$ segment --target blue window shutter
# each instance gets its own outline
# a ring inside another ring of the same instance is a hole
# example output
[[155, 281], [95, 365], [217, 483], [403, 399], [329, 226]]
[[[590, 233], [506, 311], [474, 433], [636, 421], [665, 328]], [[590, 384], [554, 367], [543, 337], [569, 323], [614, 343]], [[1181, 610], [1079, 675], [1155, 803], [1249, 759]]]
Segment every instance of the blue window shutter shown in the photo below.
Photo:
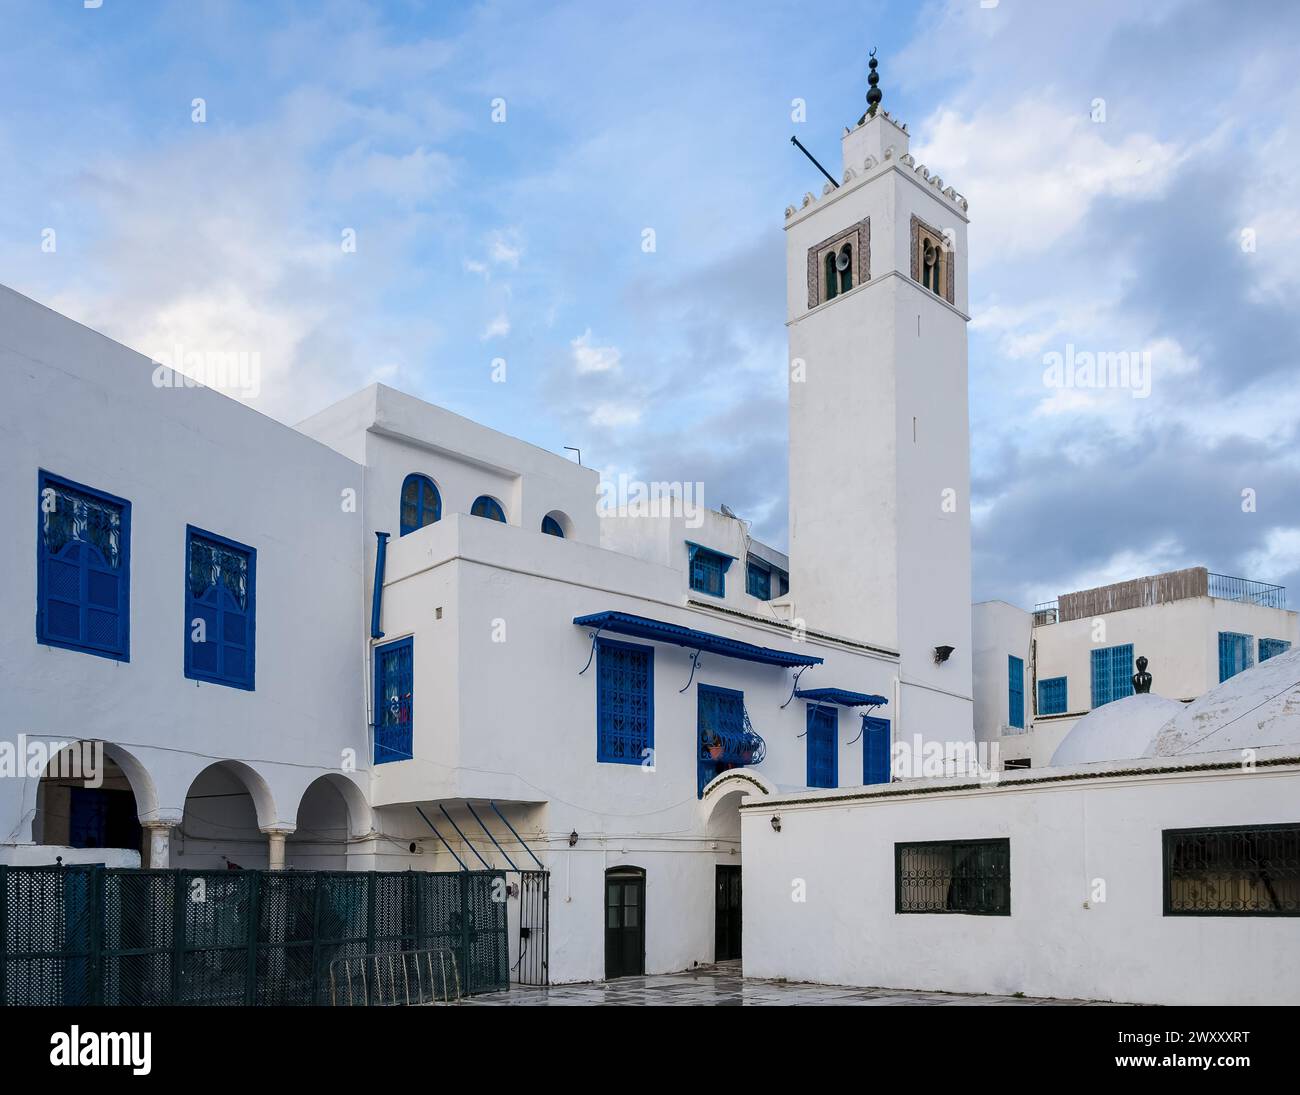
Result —
[[1018, 728], [1024, 728], [1024, 660], [1015, 656], [1008, 656], [1009, 687], [1008, 697], [1009, 725]]
[[653, 648], [611, 640], [600, 639], [597, 650], [597, 762], [639, 765], [653, 760], [654, 738], [653, 677]]
[[376, 647], [374, 651], [374, 734], [373, 757], [375, 764], [410, 759], [413, 755], [413, 639], [409, 637]]
[[1286, 640], [1267, 638], [1260, 638], [1258, 659], [1261, 663], [1290, 649], [1291, 643]]
[[687, 540], [688, 555], [689, 583], [691, 590], [719, 597], [725, 597], [725, 576], [734, 558]]
[[1253, 637], [1247, 634], [1228, 632], [1219, 632], [1219, 657], [1220, 683], [1253, 666]]
[[807, 786], [811, 788], [832, 788], [838, 786], [838, 708], [832, 705], [812, 703], [807, 706]]
[[560, 538], [564, 538], [564, 530], [558, 521], [550, 515], [546, 515], [543, 519], [541, 526], [541, 531], [545, 534]]
[[[187, 525], [185, 569], [184, 674], [187, 678], [251, 691], [255, 689], [256, 582], [256, 550], [219, 535]], [[195, 622], [202, 621], [201, 633]]]
[[1059, 677], [1043, 679], [1038, 682], [1038, 711], [1040, 715], [1066, 714], [1068, 707], [1067, 677]]
[[746, 725], [743, 692], [735, 690], [700, 684], [697, 689], [697, 796], [701, 795], [705, 786], [718, 775], [725, 771], [744, 766], [749, 758], [736, 755], [737, 746], [743, 749], [746, 737]]
[[863, 720], [864, 763], [864, 776], [863, 781], [865, 785], [887, 783], [891, 782], [890, 759], [890, 720], [864, 715]]
[[404, 536], [441, 519], [441, 497], [431, 478], [421, 474], [413, 473], [405, 477], [400, 497], [400, 536]]
[[38, 475], [37, 520], [37, 642], [129, 662], [130, 502], [41, 470]]
[[1133, 672], [1133, 644], [1125, 644], [1106, 648], [1092, 650], [1092, 707], [1095, 708], [1133, 694], [1132, 676]]

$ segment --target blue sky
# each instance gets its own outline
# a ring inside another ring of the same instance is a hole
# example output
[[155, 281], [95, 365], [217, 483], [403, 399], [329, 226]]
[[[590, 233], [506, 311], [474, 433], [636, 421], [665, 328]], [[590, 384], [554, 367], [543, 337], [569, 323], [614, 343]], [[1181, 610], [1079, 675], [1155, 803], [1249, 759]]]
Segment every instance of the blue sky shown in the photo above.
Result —
[[[863, 112], [867, 49], [878, 46], [886, 108], [909, 124], [916, 156], [970, 198], [971, 378], [975, 594], [1026, 604], [1091, 584], [1189, 564], [1300, 587], [1300, 492], [1297, 488], [1300, 211], [1297, 207], [1300, 13], [1288, 5], [1155, 0], [1144, 3], [787, 3], [279, 3], [8, 0], [0, 10], [0, 281], [153, 356], [176, 347], [258, 352], [264, 374], [257, 407], [290, 423], [377, 379], [554, 450], [580, 445], [586, 464], [651, 480], [703, 480], [708, 504], [727, 503], [776, 544], [785, 540], [785, 370], [783, 209], [819, 180], [788, 142], [792, 132], [834, 169], [839, 132]], [[1044, 359], [1067, 349], [1151, 353], [1151, 392], [1046, 388]], [[807, 101], [807, 121], [791, 122], [793, 99]], [[193, 99], [206, 101], [206, 122], [191, 121]], [[355, 254], [340, 247], [343, 230], [356, 231]], [[57, 250], [41, 250], [44, 229], [56, 230]], [[505, 383], [493, 383], [493, 360], [505, 359]]]

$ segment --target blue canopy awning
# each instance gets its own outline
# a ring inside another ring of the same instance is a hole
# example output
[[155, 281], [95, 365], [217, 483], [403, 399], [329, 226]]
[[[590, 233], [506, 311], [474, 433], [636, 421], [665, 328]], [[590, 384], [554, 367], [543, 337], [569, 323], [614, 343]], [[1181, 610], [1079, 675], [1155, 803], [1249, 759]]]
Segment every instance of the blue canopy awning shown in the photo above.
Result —
[[678, 645], [690, 649], [704, 651], [741, 660], [786, 667], [808, 666], [822, 664], [824, 659], [812, 655], [796, 654], [728, 638], [724, 636], [623, 612], [608, 611], [574, 618], [574, 625], [594, 628], [603, 631]]
[[799, 698], [850, 707], [887, 705], [888, 701], [885, 697], [873, 694], [865, 694], [837, 688], [826, 687], [811, 689], [796, 689], [795, 696]]

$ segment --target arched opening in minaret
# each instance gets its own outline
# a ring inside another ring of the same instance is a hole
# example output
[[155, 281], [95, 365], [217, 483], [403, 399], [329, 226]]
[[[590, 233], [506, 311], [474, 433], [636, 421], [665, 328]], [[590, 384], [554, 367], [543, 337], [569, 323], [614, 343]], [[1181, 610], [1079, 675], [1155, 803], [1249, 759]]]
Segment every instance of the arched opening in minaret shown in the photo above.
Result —
[[827, 252], [824, 260], [825, 270], [824, 283], [826, 287], [825, 300], [834, 299], [838, 292], [838, 277], [836, 267], [836, 252], [832, 250]]

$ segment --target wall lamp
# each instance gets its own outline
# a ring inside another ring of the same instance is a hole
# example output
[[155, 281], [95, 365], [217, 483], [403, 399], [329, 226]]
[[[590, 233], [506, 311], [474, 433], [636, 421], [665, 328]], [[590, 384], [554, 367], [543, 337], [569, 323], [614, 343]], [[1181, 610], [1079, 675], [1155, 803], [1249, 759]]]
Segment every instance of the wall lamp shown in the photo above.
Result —
[[776, 814], [771, 817], [770, 822], [771, 826], [774, 831], [779, 833], [782, 828], [781, 818], [779, 814]]
[[948, 644], [934, 647], [934, 661], [936, 665], [941, 664], [947, 661], [956, 648]]

